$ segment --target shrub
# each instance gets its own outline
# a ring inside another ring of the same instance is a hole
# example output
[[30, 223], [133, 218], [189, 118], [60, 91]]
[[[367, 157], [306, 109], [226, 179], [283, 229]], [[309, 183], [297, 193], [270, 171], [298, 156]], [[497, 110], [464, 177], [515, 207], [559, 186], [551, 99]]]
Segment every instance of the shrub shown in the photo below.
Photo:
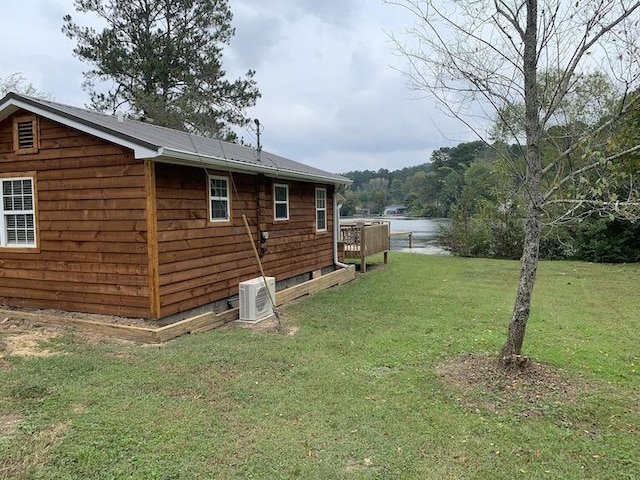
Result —
[[599, 219], [590, 219], [582, 223], [575, 229], [574, 248], [574, 259], [602, 263], [640, 262], [640, 224], [617, 220]]

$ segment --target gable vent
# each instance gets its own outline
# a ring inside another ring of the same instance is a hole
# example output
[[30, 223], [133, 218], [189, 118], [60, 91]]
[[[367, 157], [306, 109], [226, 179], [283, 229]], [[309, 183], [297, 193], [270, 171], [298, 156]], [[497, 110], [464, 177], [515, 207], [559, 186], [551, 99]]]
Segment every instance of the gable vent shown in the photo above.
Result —
[[14, 142], [16, 153], [36, 153], [38, 150], [38, 134], [36, 117], [22, 117], [14, 119]]
[[18, 136], [18, 149], [29, 149], [34, 148], [35, 144], [34, 139], [34, 126], [32, 121], [24, 121], [20, 122], [17, 122]]

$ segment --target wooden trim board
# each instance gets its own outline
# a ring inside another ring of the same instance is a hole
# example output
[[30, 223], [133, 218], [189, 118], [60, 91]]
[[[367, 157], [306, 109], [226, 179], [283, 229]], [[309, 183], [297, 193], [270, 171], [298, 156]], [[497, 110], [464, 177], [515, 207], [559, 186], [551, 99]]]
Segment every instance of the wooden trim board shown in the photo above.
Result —
[[347, 268], [344, 268], [319, 277], [281, 291], [276, 293], [276, 302], [278, 306], [284, 304], [288, 303], [298, 298], [305, 296], [314, 294], [332, 287], [341, 285], [355, 279], [355, 265], [351, 265]]
[[[239, 308], [234, 308], [218, 314], [211, 312], [198, 315], [172, 324], [157, 328], [150, 328], [114, 323], [101, 322], [79, 318], [73, 318], [60, 315], [46, 314], [16, 310], [0, 309], [0, 317], [9, 319], [26, 321], [31, 323], [76, 328], [86, 331], [122, 339], [151, 344], [164, 342], [188, 333], [198, 333], [213, 329], [224, 325], [239, 318]], [[355, 279], [355, 266], [351, 265], [347, 268], [338, 270], [281, 291], [276, 293], [276, 302], [278, 306], [304, 296], [311, 295], [335, 286], [342, 285]]]
[[158, 230], [156, 188], [155, 165], [151, 160], [145, 160], [144, 166], [145, 176], [146, 216], [147, 226], [148, 269], [149, 283], [149, 295], [150, 311], [151, 317], [155, 319], [160, 318], [161, 312], [159, 277], [159, 263]]

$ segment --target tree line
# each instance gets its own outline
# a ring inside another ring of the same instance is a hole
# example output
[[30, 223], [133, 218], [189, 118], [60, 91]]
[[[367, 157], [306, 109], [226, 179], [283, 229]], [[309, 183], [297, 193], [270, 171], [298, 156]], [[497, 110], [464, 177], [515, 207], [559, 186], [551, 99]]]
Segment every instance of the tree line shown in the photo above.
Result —
[[449, 217], [463, 185], [464, 171], [477, 160], [491, 158], [492, 150], [482, 141], [462, 143], [455, 147], [443, 147], [433, 152], [429, 161], [417, 166], [407, 167], [392, 172], [387, 169], [356, 171], [351, 171], [343, 174], [354, 182], [344, 194], [345, 198], [341, 213], [346, 216], [353, 216], [365, 211], [374, 214], [382, 214], [385, 207], [392, 204], [407, 206], [409, 215], [423, 217]]
[[[504, 158], [513, 159], [522, 154], [517, 144], [509, 145], [499, 142], [489, 144], [482, 141], [463, 142], [454, 147], [443, 147], [433, 152], [427, 163], [392, 171], [385, 169], [346, 172], [343, 174], [354, 181], [346, 192], [341, 213], [347, 217], [363, 213], [382, 214], [385, 206], [394, 204], [407, 206], [407, 215], [419, 217], [443, 217], [451, 219], [448, 226], [443, 227], [439, 237], [440, 243], [456, 255], [478, 257], [517, 259], [522, 255], [524, 232], [524, 215], [525, 196], [522, 185]], [[592, 212], [583, 216], [577, 215], [565, 221], [547, 223], [544, 227], [540, 245], [541, 259], [571, 259], [598, 262], [640, 262], [640, 223]], [[640, 153], [631, 153], [619, 161], [617, 166], [632, 173], [640, 171]], [[617, 136], [620, 142], [624, 136], [637, 137], [635, 126], [640, 121], [639, 117], [619, 125]], [[586, 176], [582, 183], [603, 181], [597, 173], [589, 180]], [[555, 127], [548, 135], [554, 135], [559, 127]]]

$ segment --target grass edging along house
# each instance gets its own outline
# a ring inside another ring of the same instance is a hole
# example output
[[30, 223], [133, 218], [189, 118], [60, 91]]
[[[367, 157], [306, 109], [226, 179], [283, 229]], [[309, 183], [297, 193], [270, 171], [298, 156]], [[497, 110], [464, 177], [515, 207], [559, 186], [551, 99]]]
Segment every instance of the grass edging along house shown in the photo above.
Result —
[[241, 282], [260, 275], [243, 219], [245, 214], [267, 276], [274, 276], [280, 289], [344, 267], [337, 254], [339, 218], [336, 194], [350, 180], [264, 151], [48, 101], [10, 93], [0, 101], [0, 180], [3, 198], [0, 207], [0, 305], [143, 318], [169, 323], [206, 310], [224, 311], [232, 306]]

